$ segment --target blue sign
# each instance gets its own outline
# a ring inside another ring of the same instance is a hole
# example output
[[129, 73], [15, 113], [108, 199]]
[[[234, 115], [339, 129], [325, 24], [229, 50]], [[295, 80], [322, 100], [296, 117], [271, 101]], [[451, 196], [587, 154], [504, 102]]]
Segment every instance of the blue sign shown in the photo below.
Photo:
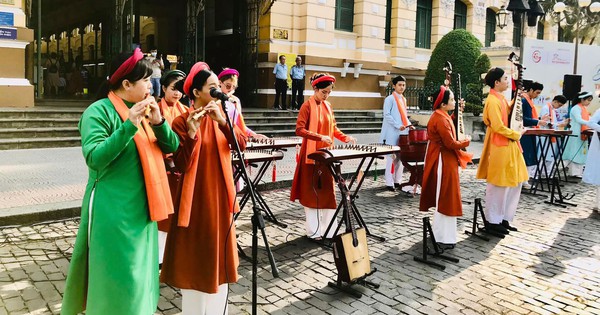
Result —
[[0, 12], [0, 26], [14, 26], [14, 13], [8, 12]]
[[0, 39], [10, 39], [15, 40], [17, 37], [17, 31], [16, 29], [8, 28], [0, 28]]

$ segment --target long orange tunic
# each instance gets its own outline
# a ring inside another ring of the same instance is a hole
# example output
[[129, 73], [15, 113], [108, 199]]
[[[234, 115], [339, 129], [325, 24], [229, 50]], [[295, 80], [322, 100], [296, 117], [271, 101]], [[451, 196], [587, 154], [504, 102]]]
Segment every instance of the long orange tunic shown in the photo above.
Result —
[[[163, 99], [158, 105], [165, 120], [171, 127], [174, 119], [182, 114], [187, 111], [187, 107], [179, 102], [171, 106]], [[165, 163], [167, 167], [167, 173], [171, 195], [173, 199], [174, 203], [179, 194], [180, 179], [181, 177], [180, 173], [177, 173], [169, 170], [169, 165], [173, 163], [172, 154], [168, 154], [164, 157], [165, 159]], [[157, 222], [159, 231], [168, 232], [170, 227], [171, 221], [171, 214], [168, 219]]]
[[[337, 128], [335, 119], [333, 113], [328, 111], [322, 103], [316, 105], [318, 112], [316, 116], [319, 118], [317, 129], [317, 133], [309, 131], [309, 122], [311, 114], [310, 104], [311, 100], [314, 102], [314, 96], [313, 96], [302, 105], [298, 115], [296, 129], [296, 135], [304, 138], [300, 150], [300, 160], [297, 165], [295, 172], [291, 190], [290, 200], [294, 201], [298, 200], [303, 206], [318, 209], [337, 209], [337, 204], [333, 178], [327, 166], [322, 164], [308, 164], [304, 158], [307, 154], [307, 145], [308, 141], [316, 141], [316, 149], [328, 147], [327, 143], [320, 141], [321, 136], [328, 136], [332, 139], [336, 138], [343, 142], [348, 142], [350, 137], [346, 135]], [[334, 130], [332, 134], [330, 130]]]
[[[236, 235], [232, 210], [239, 211], [236, 201], [233, 210], [229, 208], [227, 185], [234, 186], [233, 177], [226, 181], [222, 169], [232, 167], [231, 163], [222, 166], [216, 141], [232, 142], [228, 127], [219, 127], [218, 131], [224, 135], [215, 135], [215, 128], [210, 124], [217, 124], [207, 116], [203, 117], [200, 124], [201, 136], [192, 140], [188, 135], [186, 121], [190, 113], [185, 113], [174, 120], [172, 129], [180, 136], [180, 148], [174, 155], [177, 168], [184, 171], [191, 164], [190, 157], [197, 141], [202, 141], [198, 158], [198, 169], [194, 189], [189, 227], [181, 227], [177, 225], [178, 212], [174, 214], [167, 240], [161, 275], [161, 282], [180, 288], [195, 290], [208, 293], [216, 293], [220, 284], [236, 282], [238, 278], [237, 269], [239, 263], [236, 245]], [[234, 127], [242, 151], [246, 146], [246, 138], [238, 128]], [[174, 208], [179, 209], [179, 199]]]
[[446, 111], [439, 109], [432, 114], [427, 126], [429, 141], [425, 161], [421, 194], [420, 201], [420, 211], [427, 211], [432, 207], [436, 207], [436, 197], [438, 177], [438, 165], [442, 162], [442, 174], [438, 204], [438, 212], [448, 216], [462, 216], [462, 205], [458, 169], [459, 167], [458, 150], [466, 147], [470, 144], [470, 140], [463, 140], [459, 141], [455, 139], [455, 129], [451, 118]]

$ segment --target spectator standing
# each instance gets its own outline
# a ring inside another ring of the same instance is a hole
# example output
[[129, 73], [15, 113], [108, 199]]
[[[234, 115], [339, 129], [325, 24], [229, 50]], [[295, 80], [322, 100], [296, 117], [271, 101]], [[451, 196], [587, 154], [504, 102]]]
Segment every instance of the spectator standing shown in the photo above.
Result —
[[[279, 58], [279, 63], [275, 65], [273, 72], [276, 78], [275, 83], [276, 94], [273, 109], [280, 109], [286, 110], [286, 97], [288, 85], [287, 82], [288, 69], [286, 63], [286, 57], [282, 54]], [[280, 106], [280, 95], [282, 99]]]
[[59, 75], [60, 63], [57, 58], [57, 54], [53, 52], [47, 60], [45, 65], [48, 70], [47, 81], [46, 83], [48, 88], [48, 96], [52, 95], [53, 89], [55, 92], [54, 96], [59, 94], [59, 83], [60, 79]]
[[302, 63], [302, 59], [299, 55], [295, 60], [296, 64], [291, 68], [290, 74], [292, 81], [292, 96], [291, 105], [292, 109], [296, 109], [299, 110], [301, 105], [304, 103], [304, 99], [303, 95], [305, 82], [304, 83], [305, 77], [305, 69]]
[[153, 72], [150, 79], [152, 86], [152, 94], [157, 100], [160, 95], [161, 91], [161, 85], [160, 80], [162, 76], [162, 71], [164, 68], [164, 64], [161, 56], [158, 56], [156, 49], [152, 49], [150, 53], [150, 57], [148, 59], [152, 66]]

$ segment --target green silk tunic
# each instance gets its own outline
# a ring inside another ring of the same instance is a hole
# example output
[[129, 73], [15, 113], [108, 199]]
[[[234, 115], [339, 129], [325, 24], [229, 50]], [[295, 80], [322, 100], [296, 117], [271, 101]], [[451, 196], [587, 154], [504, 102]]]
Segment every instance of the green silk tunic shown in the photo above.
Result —
[[[150, 220], [142, 167], [136, 146], [133, 138], [138, 129], [130, 120], [123, 121], [107, 97], [96, 102], [86, 109], [79, 122], [83, 154], [89, 170], [89, 178], [82, 204], [81, 219], [67, 278], [61, 314], [74, 315], [87, 309], [86, 314], [137, 315], [149, 315], [156, 311], [159, 296], [157, 224]], [[166, 122], [153, 128], [161, 150], [165, 153], [175, 152], [179, 145], [178, 138]], [[134, 105], [125, 101], [128, 107]]]

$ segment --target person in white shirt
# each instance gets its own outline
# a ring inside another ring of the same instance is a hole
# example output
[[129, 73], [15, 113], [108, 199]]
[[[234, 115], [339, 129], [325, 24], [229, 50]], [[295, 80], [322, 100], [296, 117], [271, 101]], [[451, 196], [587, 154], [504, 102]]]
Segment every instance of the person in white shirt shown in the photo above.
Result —
[[[380, 138], [380, 142], [390, 145], [397, 145], [398, 141], [400, 135], [407, 135], [409, 132], [409, 128], [414, 128], [408, 119], [406, 98], [402, 95], [407, 85], [404, 77], [400, 75], [392, 79], [394, 91], [384, 100], [383, 113], [384, 118], [383, 120]], [[397, 154], [391, 154], [386, 156], [386, 166], [385, 177], [387, 189], [393, 191], [400, 187], [404, 168]]]

